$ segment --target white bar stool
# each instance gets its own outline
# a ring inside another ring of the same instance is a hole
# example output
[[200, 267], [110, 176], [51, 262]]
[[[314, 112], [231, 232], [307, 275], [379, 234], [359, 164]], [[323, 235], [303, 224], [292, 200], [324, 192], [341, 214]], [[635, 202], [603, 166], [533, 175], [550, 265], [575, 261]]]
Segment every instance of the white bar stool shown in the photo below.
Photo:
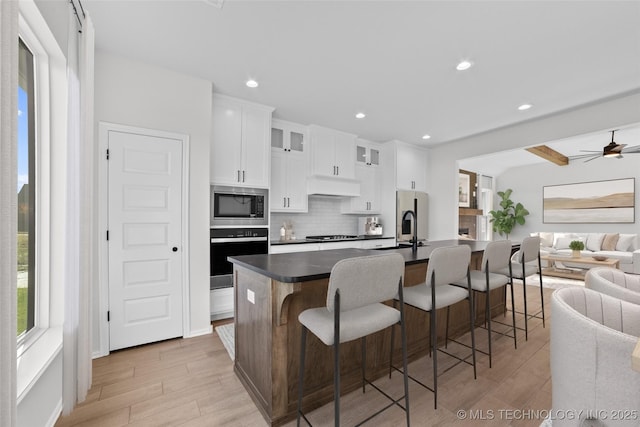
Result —
[[[361, 338], [362, 352], [362, 385], [364, 394], [365, 383], [370, 384], [391, 400], [391, 403], [364, 420], [359, 425], [371, 419], [395, 404], [406, 411], [406, 425], [410, 426], [406, 339], [404, 308], [402, 304], [399, 309], [381, 303], [398, 297], [403, 302], [403, 288], [404, 258], [398, 253], [385, 254], [344, 259], [336, 263], [332, 269], [329, 281], [326, 307], [308, 309], [299, 314], [299, 320], [302, 326], [299, 381], [298, 392], [297, 426], [302, 416], [309, 425], [312, 425], [302, 412], [302, 399], [304, 388], [304, 375], [307, 331], [310, 331], [327, 346], [333, 346], [334, 354], [334, 421], [337, 427], [340, 422], [340, 344]], [[399, 323], [402, 331], [402, 348], [404, 372], [404, 396], [395, 400], [381, 390], [365, 378], [366, 354], [366, 336]], [[399, 402], [404, 399], [404, 408]]]

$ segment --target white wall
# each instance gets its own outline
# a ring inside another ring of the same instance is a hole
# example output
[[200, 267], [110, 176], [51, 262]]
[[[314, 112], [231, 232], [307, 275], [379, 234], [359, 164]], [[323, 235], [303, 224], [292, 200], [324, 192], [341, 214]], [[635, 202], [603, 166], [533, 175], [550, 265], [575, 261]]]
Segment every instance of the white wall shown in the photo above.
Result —
[[640, 201], [640, 155], [626, 155], [623, 159], [613, 159], [601, 158], [585, 163], [581, 161], [573, 162], [566, 166], [558, 166], [549, 162], [508, 170], [496, 178], [496, 188], [501, 191], [510, 187], [514, 191], [511, 198], [514, 202], [520, 202], [531, 212], [526, 218], [525, 226], [516, 226], [511, 237], [518, 240], [532, 232], [543, 231], [637, 233], [640, 222], [640, 208], [635, 208], [635, 223], [623, 224], [619, 223], [601, 224], [544, 224], [542, 216], [542, 186], [627, 178], [635, 178], [635, 194], [636, 206]]
[[[190, 225], [189, 270], [189, 337], [211, 332], [209, 305], [209, 171], [210, 129], [212, 105], [212, 86], [210, 82], [103, 52], [97, 50], [95, 60], [95, 120], [185, 134], [190, 136], [189, 179], [190, 191], [188, 208]], [[99, 325], [105, 325], [106, 319], [97, 318], [98, 312], [94, 309], [94, 352], [106, 349], [97, 347], [101, 341]], [[93, 290], [94, 298], [100, 294], [96, 285]]]
[[[428, 173], [430, 185], [429, 196], [430, 202], [429, 231], [431, 240], [449, 239], [457, 236], [458, 207], [457, 200], [458, 160], [511, 149], [541, 144], [554, 140], [592, 132], [600, 131], [640, 122], [640, 92], [626, 96], [568, 111], [549, 117], [533, 120], [517, 125], [463, 139], [432, 148], [430, 152]], [[541, 182], [538, 177], [529, 177], [534, 182]], [[520, 195], [515, 193], [514, 200]], [[524, 205], [531, 211], [531, 207]]]

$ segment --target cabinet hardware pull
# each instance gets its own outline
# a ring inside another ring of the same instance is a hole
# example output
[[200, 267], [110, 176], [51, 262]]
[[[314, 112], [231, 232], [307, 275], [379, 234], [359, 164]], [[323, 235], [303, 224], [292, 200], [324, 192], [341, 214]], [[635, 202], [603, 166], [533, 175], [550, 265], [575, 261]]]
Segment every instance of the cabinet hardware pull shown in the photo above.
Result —
[[240, 182], [240, 170], [237, 170], [237, 182]]
[[290, 207], [290, 198], [287, 197], [287, 207]]
[[242, 182], [245, 182], [245, 172], [243, 169], [242, 174]]
[[286, 207], [286, 197], [283, 197], [283, 207]]

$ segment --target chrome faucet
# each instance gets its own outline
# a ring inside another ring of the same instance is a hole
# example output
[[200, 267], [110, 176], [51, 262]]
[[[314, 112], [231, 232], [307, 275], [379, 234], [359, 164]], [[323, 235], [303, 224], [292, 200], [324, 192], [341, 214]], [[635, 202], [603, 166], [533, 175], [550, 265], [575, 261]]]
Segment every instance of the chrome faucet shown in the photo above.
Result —
[[[412, 251], [416, 253], [418, 245], [417, 228], [417, 219], [416, 212], [411, 210], [408, 210], [404, 212], [402, 219], [403, 223], [410, 214], [413, 218], [414, 225], [413, 230], [413, 236], [411, 240], [410, 241], [412, 244]], [[414, 208], [417, 212], [417, 200], [414, 200]]]

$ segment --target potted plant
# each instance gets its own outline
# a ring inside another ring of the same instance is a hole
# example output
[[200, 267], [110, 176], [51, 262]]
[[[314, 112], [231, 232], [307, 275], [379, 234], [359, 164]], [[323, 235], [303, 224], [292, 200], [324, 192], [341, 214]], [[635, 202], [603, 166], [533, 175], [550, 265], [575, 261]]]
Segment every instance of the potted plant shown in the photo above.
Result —
[[583, 242], [579, 240], [574, 240], [570, 242], [569, 247], [572, 251], [572, 256], [575, 258], [579, 258], [581, 254], [580, 253], [581, 250], [584, 250], [585, 247]]
[[497, 232], [501, 235], [506, 234], [507, 240], [513, 228], [516, 224], [523, 225], [525, 222], [525, 216], [529, 214], [529, 211], [520, 203], [514, 203], [510, 198], [513, 189], [508, 189], [505, 191], [500, 191], [497, 193], [501, 200], [500, 202], [501, 210], [493, 210], [488, 213], [492, 216], [490, 222], [494, 223], [492, 227], [494, 232]]

